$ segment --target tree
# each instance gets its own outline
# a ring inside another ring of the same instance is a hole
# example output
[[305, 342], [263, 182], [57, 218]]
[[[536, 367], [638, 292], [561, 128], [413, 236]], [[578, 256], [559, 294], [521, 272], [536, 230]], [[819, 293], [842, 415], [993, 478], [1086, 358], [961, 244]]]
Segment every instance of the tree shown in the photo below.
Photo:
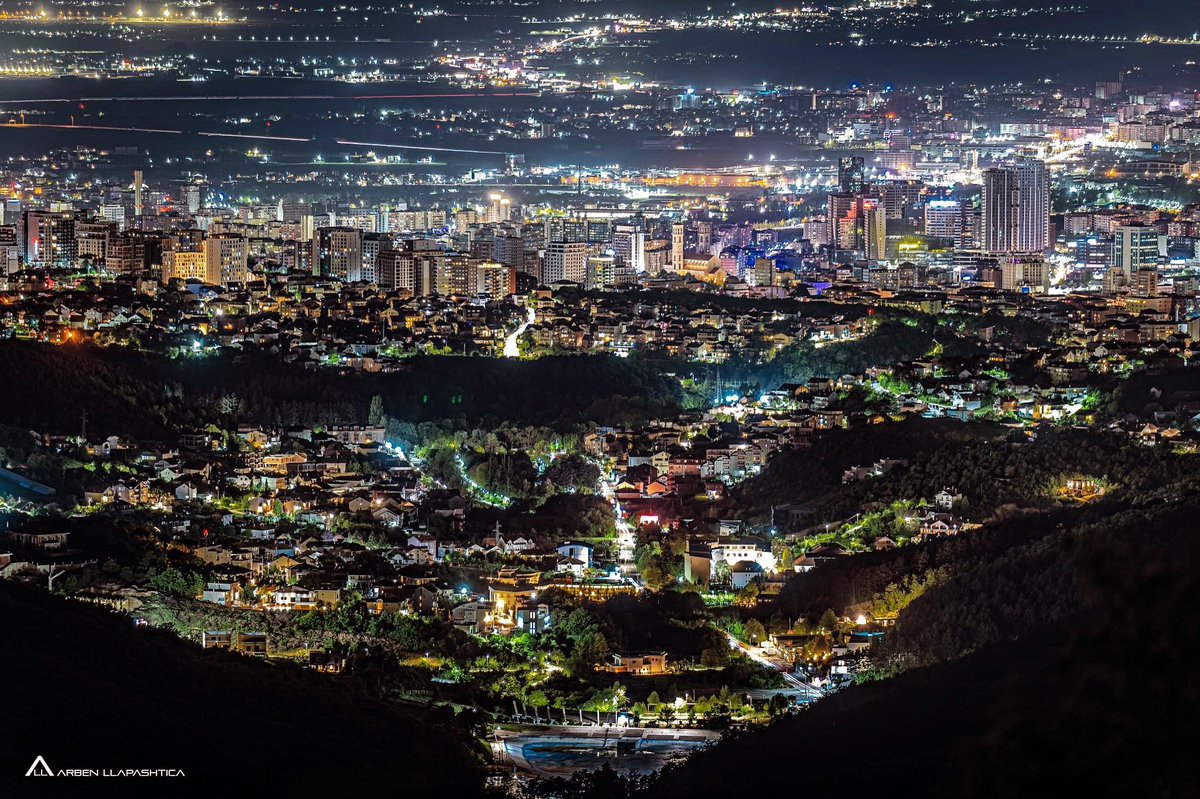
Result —
[[185, 572], [173, 566], [169, 566], [163, 570], [151, 569], [147, 571], [147, 581], [151, 587], [161, 592], [182, 596], [194, 597], [199, 595], [203, 590], [204, 583], [202, 575], [192, 571]]
[[719, 585], [729, 585], [731, 578], [731, 574], [728, 562], [723, 559], [718, 561], [713, 565], [712, 572], [712, 583]]
[[335, 611], [325, 616], [328, 620], [328, 628], [333, 631], [354, 634], [360, 634], [365, 630], [368, 620], [368, 615], [360, 593], [350, 592], [345, 595]]
[[661, 545], [656, 541], [638, 548], [635, 554], [635, 559], [640, 577], [645, 585], [653, 590], [659, 590], [674, 582], [674, 576], [670, 559], [663, 551]]
[[737, 592], [738, 598], [747, 604], [753, 605], [761, 591], [758, 581], [750, 581]]
[[759, 643], [766, 638], [767, 632], [762, 623], [756, 619], [752, 619], [745, 624], [745, 635], [748, 641], [753, 644]]
[[386, 418], [384, 414], [382, 397], [376, 394], [371, 397], [368, 413], [368, 423], [373, 426], [382, 426], [386, 424]]
[[835, 612], [831, 609], [827, 609], [820, 618], [818, 625], [819, 629], [826, 632], [834, 632], [838, 629], [839, 621]]
[[593, 666], [607, 658], [610, 650], [608, 643], [604, 635], [598, 631], [592, 631], [583, 635], [576, 640], [574, 648], [567, 662], [567, 668], [574, 675], [581, 675]]

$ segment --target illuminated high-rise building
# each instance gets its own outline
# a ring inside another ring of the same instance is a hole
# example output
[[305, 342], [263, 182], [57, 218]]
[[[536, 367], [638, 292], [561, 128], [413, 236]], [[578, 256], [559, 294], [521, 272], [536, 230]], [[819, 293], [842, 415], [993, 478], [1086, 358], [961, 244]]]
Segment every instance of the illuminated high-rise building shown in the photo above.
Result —
[[926, 236], [953, 240], [957, 241], [962, 234], [963, 222], [962, 204], [955, 200], [932, 200], [925, 203], [924, 226], [924, 232]]
[[588, 244], [581, 242], [569, 242], [553, 241], [547, 243], [542, 270], [542, 281], [546, 286], [561, 281], [571, 281], [582, 285], [586, 283], [586, 266], [588, 254]]
[[1016, 253], [1002, 256], [997, 263], [1000, 277], [999, 288], [1004, 290], [1037, 293], [1045, 292], [1049, 287], [1049, 270], [1043, 253]]
[[0, 225], [0, 275], [9, 275], [19, 271], [20, 265], [18, 234], [15, 225]]
[[755, 258], [750, 274], [756, 287], [768, 287], [774, 285], [776, 272], [776, 265], [774, 260], [764, 257]]
[[245, 284], [248, 278], [248, 255], [246, 239], [240, 235], [232, 233], [222, 233], [208, 237], [204, 242], [204, 250], [206, 266], [206, 282], [215, 285]]
[[299, 222], [306, 217], [312, 217], [313, 213], [313, 209], [311, 203], [306, 203], [294, 201], [280, 200], [277, 206], [277, 210], [276, 217], [278, 221], [289, 222]]
[[392, 249], [393, 241], [390, 235], [382, 233], [364, 233], [362, 240], [361, 270], [360, 279], [367, 282], [376, 282], [378, 278], [377, 265], [379, 256], [382, 252]]
[[168, 250], [163, 252], [163, 260], [161, 278], [162, 282], [166, 283], [173, 279], [179, 279], [183, 280], [194, 279], [207, 282], [208, 275], [207, 262], [207, 256], [204, 251]]
[[26, 265], [33, 267], [66, 267], [75, 265], [75, 220], [72, 212], [58, 212], [26, 210], [23, 215], [24, 236], [22, 256]]
[[390, 291], [409, 291], [416, 295], [421, 295], [416, 277], [414, 253], [410, 248], [381, 251], [376, 261], [376, 281], [382, 289]]
[[1142, 296], [1154, 296], [1157, 292], [1157, 280], [1160, 255], [1165, 254], [1165, 237], [1161, 237], [1157, 229], [1146, 225], [1123, 225], [1116, 228], [1114, 235], [1113, 266], [1120, 276], [1120, 283], [1131, 287]]
[[1003, 253], [1017, 250], [1018, 191], [1017, 174], [1014, 170], [993, 168], [983, 171], [981, 239], [982, 250], [992, 253]]
[[645, 247], [646, 236], [643, 221], [640, 215], [628, 222], [618, 223], [615, 227], [613, 233], [613, 242], [614, 252], [620, 261], [639, 273], [646, 271]]
[[75, 225], [75, 261], [80, 265], [105, 266], [108, 257], [110, 243], [119, 232], [116, 224], [102, 221], [77, 221]]
[[459, 295], [466, 296], [473, 296], [478, 293], [478, 272], [476, 267], [479, 261], [464, 253], [441, 253], [436, 260], [436, 271], [434, 275], [434, 293], [443, 296]]
[[881, 203], [871, 200], [865, 200], [862, 204], [863, 230], [863, 246], [865, 257], [872, 260], [882, 260], [886, 258], [886, 238], [887, 234], [886, 213]]
[[195, 184], [188, 184], [183, 187], [183, 203], [188, 213], [193, 215], [199, 212], [202, 206], [202, 186]]
[[856, 252], [861, 250], [862, 238], [862, 196], [840, 192], [828, 195], [828, 216], [830, 228], [830, 240], [836, 252]]
[[493, 239], [491, 257], [493, 261], [510, 266], [516, 269], [523, 269], [524, 265], [525, 244], [522, 236], [511, 234], [498, 235]]
[[476, 264], [477, 293], [492, 299], [501, 299], [516, 293], [516, 276], [517, 270], [508, 265], [490, 261], [486, 261]]
[[1049, 248], [1049, 176], [1044, 162], [1029, 158], [1019, 160], [1014, 168], [994, 168], [983, 171], [981, 245], [985, 251], [993, 253], [1016, 252], [1041, 252]]
[[1016, 171], [1018, 192], [1017, 209], [1017, 227], [1015, 249], [1024, 252], [1042, 252], [1049, 248], [1050, 181], [1048, 171], [1044, 162], [1033, 158], [1025, 158], [1017, 162]]
[[861, 156], [846, 156], [838, 159], [838, 191], [842, 193], [861, 194], [865, 186], [865, 159]]
[[12, 197], [5, 200], [0, 208], [0, 213], [2, 216], [0, 223], [11, 226], [16, 227], [20, 225], [22, 218], [22, 203], [20, 199], [16, 197]]
[[490, 195], [490, 207], [487, 214], [487, 222], [495, 223], [506, 222], [510, 219], [511, 213], [511, 200], [499, 193]]
[[322, 227], [315, 231], [313, 241], [313, 273], [323, 276], [332, 277], [349, 282], [361, 281], [362, 265], [362, 243], [363, 231], [357, 228], [345, 227]]

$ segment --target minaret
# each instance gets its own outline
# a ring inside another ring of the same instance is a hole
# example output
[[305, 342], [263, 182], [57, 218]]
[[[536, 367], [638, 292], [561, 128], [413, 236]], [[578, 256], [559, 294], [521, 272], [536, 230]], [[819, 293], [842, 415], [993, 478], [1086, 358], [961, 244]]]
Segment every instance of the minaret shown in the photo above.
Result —
[[141, 217], [143, 214], [143, 200], [142, 196], [143, 174], [143, 170], [134, 170], [133, 174], [134, 192], [134, 211], [135, 217]]

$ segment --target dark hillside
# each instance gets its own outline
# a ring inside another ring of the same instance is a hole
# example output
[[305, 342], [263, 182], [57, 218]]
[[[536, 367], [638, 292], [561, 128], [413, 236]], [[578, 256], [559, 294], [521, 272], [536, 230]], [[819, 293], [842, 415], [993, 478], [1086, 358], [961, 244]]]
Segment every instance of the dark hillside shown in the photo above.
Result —
[[[307, 796], [369, 788], [454, 797], [474, 795], [481, 786], [480, 754], [460, 724], [441, 715], [394, 706], [370, 694], [360, 683], [217, 651], [204, 651], [165, 632], [133, 628], [128, 617], [51, 596], [39, 590], [0, 582], [0, 617], [3, 621], [4, 649], [0, 667], [5, 732], [0, 749], [0, 797], [127, 796], [240, 796], [293, 794]], [[23, 776], [38, 754], [53, 768], [181, 768], [187, 775], [181, 779], [31, 779]]]

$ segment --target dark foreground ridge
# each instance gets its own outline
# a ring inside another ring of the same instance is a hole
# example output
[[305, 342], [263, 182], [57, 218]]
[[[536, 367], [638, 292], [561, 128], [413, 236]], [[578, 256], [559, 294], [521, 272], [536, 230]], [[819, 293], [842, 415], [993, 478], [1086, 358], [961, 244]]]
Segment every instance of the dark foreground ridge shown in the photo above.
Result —
[[[132, 628], [128, 617], [51, 596], [38, 590], [1, 582], [0, 596], [5, 642], [0, 667], [6, 733], [0, 751], [0, 793], [1, 797], [262, 795], [266, 792], [310, 796], [354, 786], [410, 795], [473, 796], [483, 782], [470, 739], [447, 718], [378, 701], [356, 679], [336, 680], [231, 654], [200, 649], [166, 632]], [[24, 775], [39, 754], [52, 769], [183, 769], [184, 778], [28, 778]]]

